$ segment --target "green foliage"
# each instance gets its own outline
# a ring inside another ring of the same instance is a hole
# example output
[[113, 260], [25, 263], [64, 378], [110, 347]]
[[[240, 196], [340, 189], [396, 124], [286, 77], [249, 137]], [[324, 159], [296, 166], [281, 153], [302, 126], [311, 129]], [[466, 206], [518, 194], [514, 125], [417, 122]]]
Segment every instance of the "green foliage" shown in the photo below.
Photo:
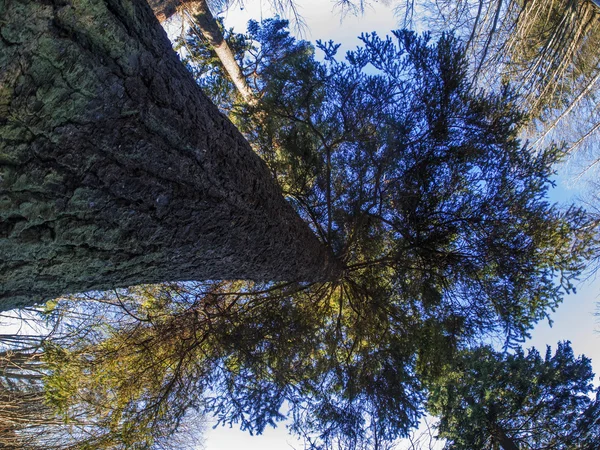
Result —
[[[182, 392], [174, 379], [184, 373], [190, 381], [198, 376], [181, 364], [173, 371], [172, 361], [179, 363], [178, 357], [188, 358], [184, 343], [179, 347], [168, 338], [173, 332], [165, 315], [169, 310], [159, 288], [148, 287], [135, 289], [140, 315], [133, 318], [117, 295], [113, 304], [87, 298], [56, 299], [37, 311], [22, 314], [25, 327], [41, 331], [39, 335], [28, 333], [4, 334], [0, 340], [0, 447], [9, 449], [48, 450], [133, 450], [196, 449], [203, 422], [194, 403], [194, 392]], [[143, 314], [160, 316], [163, 320], [155, 322], [156, 328], [150, 328], [139, 321]], [[153, 331], [163, 333], [159, 346]], [[190, 336], [189, 330], [178, 337]], [[174, 318], [182, 326], [186, 325]]]
[[[426, 0], [421, 2], [420, 18], [425, 20], [431, 29], [441, 34], [451, 29], [465, 39], [474, 83], [483, 86], [495, 85], [501, 80], [509, 81], [520, 93], [520, 105], [533, 119], [527, 128], [536, 149], [547, 145], [550, 140], [564, 140], [567, 144], [568, 152], [576, 156], [577, 172], [589, 172], [589, 180], [593, 181], [598, 160], [597, 143], [600, 125], [598, 111], [598, 82], [600, 78], [598, 48], [600, 41], [600, 17], [598, 5], [594, 0], [503, 0], [466, 2], [462, 1]], [[409, 16], [413, 11], [415, 2], [406, 2], [405, 7]]]
[[594, 402], [589, 396], [593, 389], [592, 383], [593, 375], [589, 358], [583, 357], [575, 358], [569, 343], [559, 343], [555, 355], [551, 354], [549, 346], [543, 359], [535, 349], [529, 350], [526, 355], [520, 348], [513, 354], [498, 353], [487, 347], [465, 352], [460, 355], [451, 370], [431, 385], [428, 406], [430, 412], [440, 417], [439, 437], [447, 439], [445, 448], [454, 450], [493, 449], [500, 445], [503, 449], [516, 448], [595, 449], [600, 438], [598, 422], [598, 399]]
[[[245, 43], [244, 67], [252, 68], [252, 83], [260, 100], [257, 105], [222, 105], [271, 169], [291, 202], [347, 267], [344, 277], [334, 284], [309, 286], [286, 299], [285, 320], [269, 321], [263, 315], [244, 322], [260, 330], [266, 323], [291, 329], [303, 339], [278, 347], [264, 344], [265, 335], [255, 334], [246, 353], [257, 357], [235, 360], [242, 373], [244, 367], [258, 384], [267, 382], [260, 374], [268, 372], [273, 356], [291, 358], [286, 367], [298, 367], [293, 373], [280, 372], [276, 380], [292, 392], [267, 384], [252, 387], [252, 392], [276, 392], [291, 405], [292, 429], [300, 434], [313, 433], [315, 446], [343, 442], [347, 448], [403, 436], [419, 417], [422, 397], [421, 380], [439, 375], [457, 351], [488, 336], [502, 336], [510, 347], [523, 339], [534, 324], [556, 308], [582, 266], [590, 236], [584, 231], [589, 224], [582, 210], [573, 208], [563, 211], [546, 201], [553, 165], [562, 154], [555, 146], [534, 154], [517, 137], [526, 120], [516, 108], [518, 98], [506, 85], [497, 94], [473, 90], [467, 78], [468, 70], [461, 44], [450, 35], [443, 35], [437, 43], [406, 31], [395, 32], [393, 39], [363, 34], [363, 46], [338, 61], [334, 43], [318, 43], [326, 61], [317, 61], [312, 45], [289, 37], [285, 21], [269, 20], [250, 24], [247, 36], [233, 40]], [[256, 402], [244, 385], [236, 385], [214, 405], [224, 421], [233, 418], [251, 430], [252, 406], [246, 417], [240, 411]], [[204, 68], [215, 60], [190, 60]], [[294, 360], [307, 361], [307, 366], [294, 366]], [[290, 320], [303, 321], [299, 329]], [[270, 409], [278, 412], [279, 402]]]
[[468, 324], [468, 329], [504, 332], [510, 342], [522, 338], [533, 324], [558, 305], [562, 294], [553, 281], [560, 274], [563, 290], [571, 289], [570, 281], [581, 267], [585, 233], [586, 219], [579, 209], [560, 210], [546, 201], [553, 164], [562, 156], [555, 146], [534, 154], [516, 137], [526, 121], [514, 105], [519, 98], [506, 87], [496, 94], [471, 90], [467, 77], [467, 66], [460, 43], [448, 34], [435, 43], [406, 31], [394, 32], [395, 40], [363, 34], [364, 46], [348, 54], [345, 62], [335, 60], [335, 45], [319, 43], [327, 61], [319, 63], [310, 44], [290, 38], [284, 21], [268, 20], [261, 25], [251, 22], [245, 42], [255, 42], [246, 56], [246, 66], [253, 66], [260, 104], [231, 111], [234, 120], [278, 178], [286, 195], [349, 268], [376, 266], [375, 273], [389, 279], [398, 295], [424, 299], [429, 308], [443, 305], [457, 311], [470, 307], [479, 312], [477, 322]]
[[[83, 423], [81, 429], [94, 437], [90, 444], [74, 435], [73, 440], [96, 448], [125, 449], [160, 449], [179, 427], [187, 414], [199, 408], [199, 394], [187, 380], [201, 379], [204, 375], [202, 361], [193, 351], [198, 351], [195, 330], [175, 309], [167, 307], [166, 298], [160, 288], [144, 287], [132, 290], [136, 296], [135, 315], [118, 296], [113, 300], [125, 309], [115, 315], [115, 306], [109, 303], [100, 308], [88, 302], [85, 310], [76, 302], [69, 304], [57, 303], [54, 311], [67, 321], [66, 326], [71, 327], [82, 321], [87, 329], [85, 334], [78, 333], [74, 339], [49, 340], [43, 344], [43, 359], [47, 367], [44, 385], [47, 401], [68, 422], [79, 417], [93, 418], [92, 424]], [[80, 311], [89, 313], [96, 309], [95, 316], [104, 320], [94, 321], [85, 316], [83, 321], [74, 319]]]

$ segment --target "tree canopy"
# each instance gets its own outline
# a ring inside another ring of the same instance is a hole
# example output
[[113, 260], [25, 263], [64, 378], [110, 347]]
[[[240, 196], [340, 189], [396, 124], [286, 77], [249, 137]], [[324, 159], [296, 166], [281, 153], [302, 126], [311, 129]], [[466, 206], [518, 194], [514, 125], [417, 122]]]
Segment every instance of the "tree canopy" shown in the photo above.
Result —
[[[462, 1], [425, 0], [418, 3], [421, 8], [420, 20], [427, 20], [429, 28], [438, 32], [453, 30], [465, 40], [468, 51], [473, 82], [483, 86], [495, 83], [500, 79], [509, 80], [521, 94], [521, 107], [534, 118], [529, 128], [535, 146], [543, 146], [552, 140], [565, 140], [569, 152], [578, 157], [576, 165], [584, 172], [597, 166], [598, 154], [596, 150], [599, 124], [597, 101], [600, 72], [598, 51], [600, 10], [597, 3], [591, 0], [579, 1], [536, 0]], [[417, 3], [407, 1], [398, 3], [398, 12], [411, 17]]]
[[[319, 43], [327, 61], [319, 63], [310, 44], [290, 38], [283, 21], [271, 20], [262, 25], [251, 23], [248, 36], [234, 36], [232, 40], [260, 101], [255, 107], [242, 104], [207, 46], [194, 34], [186, 45], [200, 83], [232, 118], [277, 177], [287, 196], [323, 239], [349, 267], [369, 267], [414, 295], [415, 283], [428, 292], [438, 292], [443, 302], [469, 302], [477, 291], [478, 305], [489, 305], [506, 300], [518, 309], [505, 331], [517, 325], [516, 316], [534, 317], [519, 309], [529, 304], [540, 311], [556, 306], [557, 292], [551, 272], [566, 274], [562, 287], [569, 290], [568, 278], [583, 266], [570, 256], [582, 256], [585, 233], [577, 234], [586, 220], [579, 209], [563, 211], [546, 201], [553, 164], [561, 158], [561, 150], [554, 145], [534, 155], [517, 137], [527, 118], [514, 107], [518, 96], [506, 86], [497, 93], [489, 93], [470, 87], [462, 44], [449, 34], [436, 43], [406, 31], [394, 32], [394, 39], [363, 34], [364, 46], [349, 54], [344, 62], [337, 60], [333, 43]], [[499, 318], [510, 313], [512, 306], [494, 308]], [[524, 324], [514, 337], [522, 336], [528, 327]], [[421, 280], [406, 285], [404, 280]]]
[[534, 348], [526, 353], [520, 349], [510, 354], [498, 352], [489, 347], [484, 347], [462, 353], [456, 360], [452, 369], [431, 386], [428, 404], [429, 411], [440, 418], [438, 427], [439, 437], [447, 439], [445, 448], [449, 450], [494, 449], [499, 445], [505, 450], [529, 448], [534, 449], [595, 449], [600, 441], [600, 417], [598, 411], [600, 390], [596, 391], [595, 401], [591, 396], [594, 391], [592, 382], [594, 377], [589, 359], [585, 357], [575, 357], [569, 342], [560, 342], [553, 356], [549, 346], [543, 358]]

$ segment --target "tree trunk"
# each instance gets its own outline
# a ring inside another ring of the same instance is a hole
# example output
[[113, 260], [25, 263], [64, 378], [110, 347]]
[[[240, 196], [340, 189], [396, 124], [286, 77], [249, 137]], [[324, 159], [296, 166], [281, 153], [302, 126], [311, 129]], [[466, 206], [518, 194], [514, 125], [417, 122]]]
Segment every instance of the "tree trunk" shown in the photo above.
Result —
[[227, 73], [238, 91], [246, 103], [254, 106], [257, 102], [253, 92], [248, 85], [245, 77], [242, 72], [215, 19], [211, 12], [206, 0], [192, 2], [184, 6], [192, 16], [195, 23], [213, 48]]
[[266, 167], [235, 128], [202, 93], [174, 53], [165, 34], [144, 0], [0, 0], [0, 311], [34, 303], [63, 294], [162, 281], [242, 278], [258, 280], [325, 280], [338, 273], [336, 262], [282, 197]]
[[519, 448], [513, 440], [508, 436], [506, 434], [502, 428], [498, 426], [493, 428], [492, 433], [494, 440], [499, 443], [503, 450], [519, 450]]
[[251, 105], [255, 105], [257, 101], [245, 78], [212, 13], [206, 0], [147, 0], [160, 22], [162, 22], [178, 12], [186, 12], [191, 15], [194, 22], [199, 28], [214, 50], [238, 91], [242, 96], [245, 102]]
[[148, 3], [154, 12], [154, 13], [157, 18], [161, 23], [168, 19], [177, 13], [180, 9], [193, 7], [199, 0], [147, 0]]

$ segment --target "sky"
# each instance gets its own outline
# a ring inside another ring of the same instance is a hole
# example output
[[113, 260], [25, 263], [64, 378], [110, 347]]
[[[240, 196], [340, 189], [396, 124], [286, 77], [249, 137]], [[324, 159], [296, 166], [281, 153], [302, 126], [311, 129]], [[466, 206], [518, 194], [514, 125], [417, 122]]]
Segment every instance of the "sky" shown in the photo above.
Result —
[[[594, 314], [600, 290], [600, 280], [592, 277], [582, 281], [578, 287], [577, 294], [568, 296], [560, 307], [552, 316], [554, 323], [551, 328], [547, 322], [541, 323], [533, 330], [531, 339], [524, 344], [525, 348], [535, 347], [544, 355], [546, 345], [551, 345], [554, 350], [558, 341], [570, 340], [575, 354], [584, 354], [591, 358], [596, 374], [600, 374], [600, 326]], [[346, 15], [342, 22], [339, 8], [335, 8], [335, 3], [324, 0], [298, 0], [298, 11], [302, 16], [306, 24], [301, 37], [308, 40], [331, 40], [342, 44], [341, 52], [352, 49], [360, 43], [357, 36], [364, 32], [377, 31], [380, 35], [384, 35], [397, 28], [399, 20], [394, 14], [392, 9], [380, 3], [366, 10], [363, 16]], [[234, 428], [219, 427], [213, 430], [209, 420], [201, 447], [205, 450], [228, 450], [240, 448], [247, 450], [271, 450], [302, 449], [303, 445], [287, 433], [284, 425], [274, 429], [268, 428], [261, 436], [251, 436]], [[223, 15], [227, 27], [233, 27], [239, 32], [243, 32], [249, 19], [269, 18], [273, 16], [266, 2], [261, 3], [257, 0], [249, 0], [244, 7], [233, 7]], [[552, 194], [555, 201], [568, 204], [577, 194], [577, 190], [568, 188], [568, 184], [559, 180], [557, 190]], [[176, 33], [177, 24], [171, 24], [171, 33]], [[8, 328], [0, 327], [1, 332], [10, 332]], [[600, 384], [596, 376], [595, 385]], [[398, 448], [403, 449], [402, 443]]]
[[[564, 302], [551, 316], [553, 323], [552, 327], [546, 322], [539, 323], [532, 332], [532, 337], [522, 345], [526, 348], [536, 347], [543, 356], [547, 345], [551, 346], [554, 352], [558, 341], [569, 340], [576, 355], [583, 354], [592, 359], [592, 363], [596, 376], [594, 384], [599, 386], [600, 362], [600, 324], [594, 314], [597, 308], [600, 290], [600, 278], [589, 277], [580, 281], [576, 293], [566, 297]], [[362, 16], [353, 16], [348, 14], [342, 19], [339, 8], [335, 8], [335, 2], [324, 0], [298, 0], [298, 11], [304, 20], [305, 24], [300, 37], [314, 42], [318, 39], [329, 40], [342, 44], [339, 55], [356, 47], [360, 42], [357, 38], [361, 33], [375, 31], [382, 35], [388, 34], [391, 30], [399, 28], [400, 19], [395, 16], [392, 8], [378, 3], [373, 7], [367, 8]], [[284, 425], [276, 429], [268, 428], [261, 436], [251, 436], [234, 428], [222, 427], [212, 429], [209, 422], [205, 435], [204, 450], [228, 450], [241, 447], [246, 450], [268, 450], [303, 449], [302, 443], [288, 435]], [[239, 32], [244, 32], [248, 20], [273, 17], [267, 2], [249, 0], [243, 7], [233, 7], [222, 14], [227, 28], [232, 27]], [[567, 180], [557, 179], [557, 187], [551, 194], [552, 201], [568, 204], [575, 200], [579, 191], [568, 184]], [[400, 443], [399, 450], [408, 447]]]

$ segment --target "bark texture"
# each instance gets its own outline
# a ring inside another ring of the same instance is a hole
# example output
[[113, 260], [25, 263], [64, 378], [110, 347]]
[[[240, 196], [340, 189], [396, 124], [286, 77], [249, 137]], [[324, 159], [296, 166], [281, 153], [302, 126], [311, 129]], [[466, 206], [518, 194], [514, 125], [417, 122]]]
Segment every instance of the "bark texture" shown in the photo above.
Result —
[[519, 450], [519, 448], [513, 440], [505, 433], [503, 429], [498, 426], [493, 430], [493, 434], [494, 438], [499, 444], [503, 450]]
[[338, 271], [335, 261], [283, 198], [265, 166], [234, 127], [201, 92], [179, 60], [145, 0], [0, 0], [0, 311], [34, 303], [66, 293], [164, 281], [201, 279], [318, 280], [330, 278]]

